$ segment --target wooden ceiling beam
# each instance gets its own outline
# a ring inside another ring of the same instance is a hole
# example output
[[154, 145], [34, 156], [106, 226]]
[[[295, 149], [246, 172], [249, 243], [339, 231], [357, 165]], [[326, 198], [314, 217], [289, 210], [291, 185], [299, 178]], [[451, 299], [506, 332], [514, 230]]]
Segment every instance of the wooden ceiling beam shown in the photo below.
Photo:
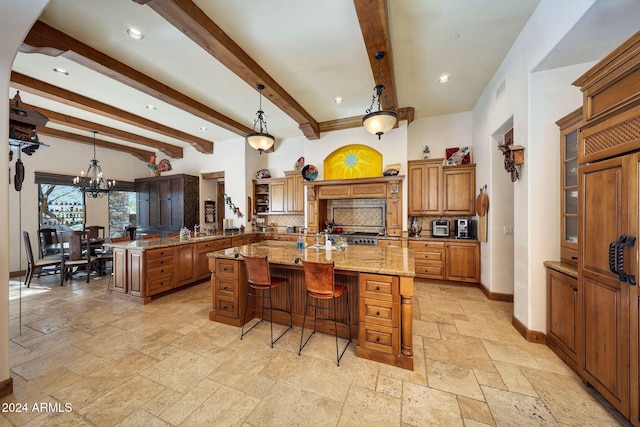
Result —
[[132, 0], [138, 3], [145, 4], [182, 32], [189, 38], [248, 84], [255, 88], [258, 83], [265, 85], [263, 95], [268, 98], [271, 102], [297, 122], [305, 135], [309, 139], [318, 139], [320, 135], [317, 121], [263, 69], [191, 0]]
[[[11, 86], [18, 89], [70, 106], [81, 109], [119, 121], [186, 142], [199, 144], [204, 143], [211, 144], [211, 154], [213, 150], [213, 144], [209, 141], [204, 140], [135, 115], [112, 106], [52, 85], [19, 73], [11, 71]], [[182, 158], [182, 148], [165, 143], [159, 150], [172, 158]]]
[[[371, 68], [376, 84], [381, 83], [385, 86], [384, 92], [381, 101], [383, 109], [397, 108], [398, 104], [394, 73], [392, 49], [390, 37], [388, 13], [387, 11], [386, 0], [353, 0], [370, 62]], [[378, 77], [378, 61], [374, 56], [377, 51], [381, 51], [385, 53], [384, 58], [380, 60], [380, 80]], [[387, 98], [390, 105], [387, 105]]]
[[[93, 138], [72, 133], [53, 128], [43, 127], [37, 127], [37, 132], [39, 136], [48, 136], [89, 145], [93, 145]], [[142, 161], [148, 162], [155, 153], [153, 152], [138, 149], [100, 140], [96, 138], [96, 146], [116, 151], [128, 153]], [[46, 139], [40, 138], [42, 143], [47, 143]]]
[[[252, 129], [195, 100], [132, 68], [40, 21], [36, 21], [23, 42], [20, 51], [24, 53], [40, 53], [52, 56], [62, 56], [139, 91], [169, 104], [232, 132], [243, 136], [252, 131]], [[212, 147], [211, 143], [205, 144], [194, 141], [193, 146], [199, 151], [205, 153], [211, 153]]]
[[[121, 130], [57, 112], [28, 104], [20, 103], [21, 107], [34, 110], [42, 114], [48, 118], [50, 122], [71, 127], [85, 131], [96, 131], [102, 135], [150, 147], [162, 151], [163, 149], [168, 150], [180, 150], [181, 154], [178, 158], [182, 158], [182, 148], [144, 137]], [[122, 147], [116, 150], [127, 152], [126, 148], [131, 148], [136, 151], [143, 151], [146, 153], [155, 154], [155, 153], [137, 149], [117, 144], [110, 144], [109, 149], [113, 146]], [[142, 160], [150, 161], [150, 155]]]
[[[319, 123], [321, 133], [352, 128], [362, 127], [362, 116], [354, 116], [351, 117], [327, 121]], [[414, 107], [405, 107], [397, 110], [398, 116], [398, 121], [406, 120], [409, 125], [414, 119], [415, 110]]]

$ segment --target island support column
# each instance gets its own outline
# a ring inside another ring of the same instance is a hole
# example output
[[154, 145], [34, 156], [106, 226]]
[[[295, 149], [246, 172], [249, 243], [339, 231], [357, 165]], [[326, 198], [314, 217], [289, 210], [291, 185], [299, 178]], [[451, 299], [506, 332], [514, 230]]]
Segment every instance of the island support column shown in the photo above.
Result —
[[412, 330], [413, 308], [412, 302], [413, 292], [413, 277], [400, 277], [401, 310], [401, 352], [403, 356], [413, 357], [412, 338]]

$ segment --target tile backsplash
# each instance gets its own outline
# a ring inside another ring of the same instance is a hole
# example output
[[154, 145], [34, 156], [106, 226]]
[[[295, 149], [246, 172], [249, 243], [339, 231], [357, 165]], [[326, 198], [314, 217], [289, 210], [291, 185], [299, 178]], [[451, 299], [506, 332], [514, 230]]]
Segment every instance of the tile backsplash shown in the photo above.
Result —
[[385, 224], [386, 199], [338, 199], [334, 200], [329, 200], [327, 204], [327, 217], [333, 219], [335, 223], [340, 224], [344, 227], [345, 231], [354, 231], [379, 232], [384, 228]]

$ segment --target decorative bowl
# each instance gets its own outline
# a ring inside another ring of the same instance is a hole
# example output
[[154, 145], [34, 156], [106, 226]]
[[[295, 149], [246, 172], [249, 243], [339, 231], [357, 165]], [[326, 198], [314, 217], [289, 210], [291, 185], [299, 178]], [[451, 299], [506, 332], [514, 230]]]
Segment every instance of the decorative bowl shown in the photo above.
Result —
[[302, 168], [302, 176], [305, 181], [313, 181], [317, 178], [318, 174], [318, 169], [313, 165], [307, 165]]
[[261, 179], [270, 178], [271, 176], [270, 171], [267, 169], [260, 169], [256, 174], [256, 179]]

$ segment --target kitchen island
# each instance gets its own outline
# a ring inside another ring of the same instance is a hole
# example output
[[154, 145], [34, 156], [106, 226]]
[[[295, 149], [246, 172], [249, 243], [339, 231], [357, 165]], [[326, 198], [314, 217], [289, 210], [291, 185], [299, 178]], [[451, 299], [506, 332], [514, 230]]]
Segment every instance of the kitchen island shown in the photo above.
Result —
[[[207, 253], [212, 274], [212, 309], [209, 316], [210, 320], [241, 327], [247, 295], [247, 285], [246, 274], [241, 255], [258, 256], [267, 256], [271, 266], [272, 275], [284, 277], [291, 281], [293, 297], [293, 323], [298, 326], [302, 325], [306, 292], [303, 268], [300, 260], [335, 263], [336, 282], [347, 285], [350, 307], [346, 307], [346, 301], [339, 300], [338, 318], [347, 319], [347, 309], [350, 310], [352, 331], [348, 330], [346, 326], [338, 327], [338, 334], [347, 338], [351, 332], [357, 338], [356, 355], [407, 369], [413, 369], [412, 326], [412, 305], [414, 269], [414, 257], [411, 249], [392, 247], [350, 246], [345, 252], [331, 251], [310, 247], [298, 250], [295, 242], [265, 241]], [[274, 307], [284, 307], [286, 302], [286, 290], [278, 288], [274, 292]], [[259, 315], [261, 306], [252, 299], [248, 310], [247, 321]], [[334, 334], [334, 322], [318, 320], [318, 330]], [[273, 311], [273, 320], [280, 323], [288, 323], [289, 314]]]

